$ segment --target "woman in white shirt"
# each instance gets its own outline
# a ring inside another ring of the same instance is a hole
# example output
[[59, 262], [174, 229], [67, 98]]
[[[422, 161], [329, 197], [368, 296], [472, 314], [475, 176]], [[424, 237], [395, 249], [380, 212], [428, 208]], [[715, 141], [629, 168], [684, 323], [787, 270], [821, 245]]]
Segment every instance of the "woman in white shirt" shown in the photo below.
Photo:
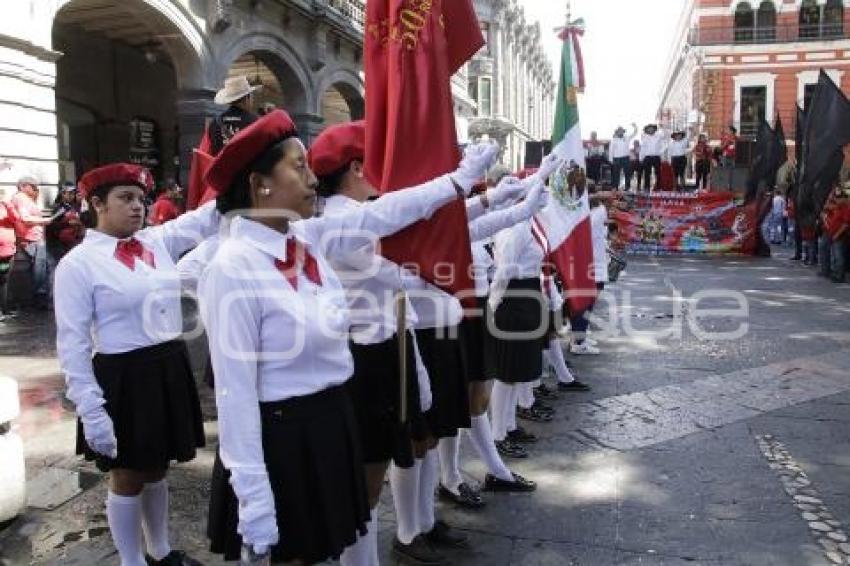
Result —
[[[56, 270], [55, 305], [58, 357], [67, 382], [67, 396], [75, 405], [79, 420], [77, 451], [111, 474], [106, 507], [110, 530], [123, 566], [198, 564], [181, 552], [171, 550], [168, 538], [168, 490], [165, 475], [171, 462], [193, 460], [197, 448], [204, 445], [202, 415], [185, 345], [179, 338], [182, 332], [181, 289], [175, 263], [181, 254], [218, 230], [220, 216], [211, 204], [161, 226], [144, 229], [144, 198], [154, 185], [149, 171], [136, 165], [116, 164], [89, 171], [79, 182], [80, 191], [96, 215], [96, 228], [87, 231], [84, 241], [64, 257]], [[143, 550], [142, 526], [148, 550], [147, 558]]]
[[351, 320], [344, 289], [328, 260], [356, 252], [363, 244], [363, 234], [384, 237], [430, 215], [454, 199], [465, 195], [496, 154], [492, 146], [472, 146], [457, 171], [413, 189], [395, 192], [344, 215], [314, 218], [317, 180], [306, 162], [306, 152], [287, 113], [275, 110], [236, 135], [212, 164], [205, 181], [219, 192], [218, 209], [235, 215], [229, 232], [198, 283], [201, 308], [208, 334], [216, 380], [221, 462], [214, 476], [211, 498], [210, 529], [213, 550], [230, 559], [260, 560], [269, 555], [273, 561], [309, 564], [337, 557], [365, 533], [370, 514], [357, 421], [345, 385], [354, 371], [348, 340]]

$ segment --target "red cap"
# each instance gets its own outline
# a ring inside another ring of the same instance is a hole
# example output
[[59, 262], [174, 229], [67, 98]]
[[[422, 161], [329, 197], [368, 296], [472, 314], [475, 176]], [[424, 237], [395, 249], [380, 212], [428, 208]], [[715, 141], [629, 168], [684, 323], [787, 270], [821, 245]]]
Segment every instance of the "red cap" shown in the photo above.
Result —
[[97, 187], [124, 185], [139, 186], [146, 194], [151, 191], [154, 185], [153, 177], [148, 169], [139, 165], [124, 163], [117, 163], [93, 169], [82, 176], [78, 184], [79, 190], [83, 198], [87, 198]]
[[353, 161], [358, 160], [362, 162], [365, 156], [365, 123], [363, 120], [332, 126], [323, 131], [317, 139], [312, 144], [308, 154], [308, 162], [310, 167], [317, 176], [325, 176], [333, 173], [341, 169]]
[[206, 184], [217, 193], [223, 193], [227, 191], [237, 175], [257, 159], [270, 147], [288, 138], [297, 136], [297, 128], [288, 114], [282, 110], [276, 110], [267, 114], [239, 132], [227, 143], [212, 163], [206, 174], [205, 179]]
[[531, 176], [537, 172], [539, 168], [525, 168], [515, 173], [514, 176], [518, 179], [523, 180]]

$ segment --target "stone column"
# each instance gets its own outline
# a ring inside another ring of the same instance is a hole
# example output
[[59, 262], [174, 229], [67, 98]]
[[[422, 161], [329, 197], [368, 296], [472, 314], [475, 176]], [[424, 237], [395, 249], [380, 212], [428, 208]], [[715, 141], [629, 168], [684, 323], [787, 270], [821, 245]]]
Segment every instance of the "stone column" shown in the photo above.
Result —
[[493, 80], [491, 90], [493, 94], [493, 105], [492, 112], [493, 116], [500, 116], [504, 115], [503, 108], [504, 95], [503, 88], [504, 81], [503, 72], [503, 60], [501, 55], [502, 45], [502, 27], [500, 22], [495, 18], [491, 24], [491, 37], [493, 44], [491, 48], [491, 52], [493, 61]]
[[192, 163], [193, 151], [199, 144], [209, 121], [222, 112], [223, 108], [212, 103], [216, 91], [210, 90], [187, 90], [179, 93], [177, 103], [177, 120], [179, 135], [178, 147], [180, 164], [178, 176], [180, 183], [184, 186], [188, 186], [188, 178]]
[[292, 117], [296, 124], [301, 139], [308, 148], [314, 139], [319, 135], [324, 128], [324, 117], [319, 114], [306, 112], [306, 113], [294, 114]]

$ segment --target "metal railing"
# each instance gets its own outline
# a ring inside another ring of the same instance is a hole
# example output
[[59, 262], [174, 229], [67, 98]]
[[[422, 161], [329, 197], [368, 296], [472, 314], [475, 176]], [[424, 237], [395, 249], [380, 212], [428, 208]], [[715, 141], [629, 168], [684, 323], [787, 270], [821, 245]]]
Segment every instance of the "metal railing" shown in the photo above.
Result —
[[746, 28], [726, 26], [718, 27], [700, 27], [692, 28], [689, 34], [689, 44], [696, 46], [724, 45], [733, 44], [763, 44], [782, 43], [802, 41], [819, 41], [839, 39], [846, 39], [850, 36], [841, 22], [809, 25], [798, 24], [770, 26], [768, 27]]
[[358, 29], [363, 30], [365, 25], [365, 0], [327, 0], [329, 6], [337, 11], [346, 18], [350, 20], [353, 26]]

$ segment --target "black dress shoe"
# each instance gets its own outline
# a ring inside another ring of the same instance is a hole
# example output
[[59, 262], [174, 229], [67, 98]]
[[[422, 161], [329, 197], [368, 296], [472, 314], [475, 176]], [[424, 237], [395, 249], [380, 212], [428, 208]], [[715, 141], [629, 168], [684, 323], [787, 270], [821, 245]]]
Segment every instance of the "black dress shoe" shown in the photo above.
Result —
[[172, 550], [167, 556], [160, 560], [156, 560], [148, 555], [144, 556], [148, 566], [204, 566], [201, 562], [188, 556], [185, 552], [181, 551]]
[[439, 498], [452, 502], [461, 507], [472, 509], [479, 509], [485, 506], [486, 504], [479, 491], [464, 482], [459, 485], [457, 494], [440, 484], [439, 489]]
[[526, 449], [512, 441], [508, 437], [504, 440], [495, 442], [495, 445], [499, 454], [504, 457], [518, 459], [523, 459], [528, 457], [528, 453]]
[[542, 412], [534, 407], [528, 409], [517, 406], [516, 413], [517, 418], [533, 422], [541, 422], [539, 423], [551, 422], [553, 418], [553, 414], [546, 412]]
[[433, 528], [429, 532], [424, 534], [425, 539], [433, 546], [440, 547], [456, 548], [465, 546], [468, 541], [468, 537], [461, 533], [457, 532], [448, 525], [445, 521], [437, 520]]
[[425, 537], [420, 535], [414, 538], [410, 544], [404, 544], [396, 538], [394, 538], [392, 550], [393, 555], [401, 561], [419, 566], [439, 566], [447, 563], [446, 558], [434, 550]]
[[516, 444], [532, 444], [538, 442], [538, 437], [532, 433], [529, 432], [522, 427], [517, 427], [516, 429], [507, 433], [507, 439]]
[[584, 383], [577, 380], [573, 380], [575, 381], [569, 383], [565, 383], [559, 382], [558, 389], [563, 392], [587, 392], [591, 390], [590, 386]]
[[559, 399], [559, 397], [553, 388], [550, 387], [545, 384], [541, 384], [540, 386], [534, 389], [535, 396], [546, 400], [554, 401]]
[[512, 473], [513, 480], [504, 480], [490, 474], [486, 474], [483, 490], [493, 492], [531, 492], [535, 491], [537, 486], [535, 482], [528, 480], [516, 473]]
[[538, 399], [539, 400], [535, 400], [532, 406], [532, 409], [536, 410], [542, 413], [548, 413], [554, 415], [556, 410], [550, 405]]

